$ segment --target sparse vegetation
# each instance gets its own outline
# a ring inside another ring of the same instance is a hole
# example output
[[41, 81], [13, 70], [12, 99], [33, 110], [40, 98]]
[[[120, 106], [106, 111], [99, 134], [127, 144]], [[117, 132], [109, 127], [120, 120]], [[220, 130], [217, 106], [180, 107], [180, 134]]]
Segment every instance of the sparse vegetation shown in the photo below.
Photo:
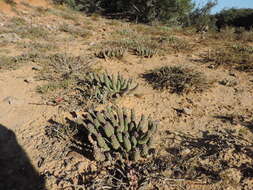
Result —
[[27, 38], [32, 40], [37, 39], [48, 39], [49, 37], [49, 33], [45, 28], [37, 26], [36, 27], [34, 26], [28, 27], [30, 26], [27, 26], [23, 27], [14, 29], [14, 32], [18, 34], [19, 35], [23, 38]]
[[16, 4], [17, 3], [13, 0], [3, 0], [4, 2], [12, 6], [15, 6]]
[[36, 53], [30, 52], [32, 53], [23, 54], [16, 56], [1, 56], [0, 59], [0, 69], [8, 69], [6, 70], [16, 69], [23, 63], [31, 62], [35, 62], [36, 60], [40, 58], [40, 55]]
[[194, 92], [199, 92], [209, 87], [208, 83], [206, 79], [203, 74], [195, 71], [193, 69], [185, 68], [178, 66], [166, 67], [166, 66], [148, 72], [148, 73], [144, 74], [144, 78], [149, 82], [152, 84], [155, 89], [165, 90], [169, 89], [171, 93], [175, 93], [180, 94], [187, 93], [191, 91]]
[[59, 48], [56, 44], [48, 43], [31, 42], [30, 42], [28, 43], [17, 43], [17, 46], [22, 48], [29, 49], [29, 51], [44, 53], [51, 51], [59, 50], [57, 49]]
[[76, 22], [79, 20], [78, 16], [76, 12], [70, 9], [65, 7], [66, 6], [59, 6], [55, 8], [58, 8], [56, 9], [50, 9], [47, 11], [50, 15], [51, 14], [64, 18], [62, 19], [70, 20]]
[[252, 71], [253, 67], [253, 59], [252, 48], [251, 46], [239, 45], [232, 45], [234, 46], [221, 47], [210, 51], [202, 56], [204, 62], [213, 62], [216, 67], [218, 66], [231, 67], [241, 71], [248, 72]]
[[50, 82], [47, 84], [40, 86], [37, 87], [37, 92], [43, 94], [51, 93], [56, 91], [57, 90], [61, 89], [62, 90], [67, 89], [73, 82], [70, 80], [61, 80], [63, 81], [55, 82]]
[[79, 27], [73, 26], [66, 24], [64, 24], [60, 26], [59, 29], [61, 32], [65, 32], [70, 34], [71, 35], [75, 37], [78, 37], [87, 38], [91, 36], [91, 32], [85, 29]]
[[27, 25], [27, 24], [26, 20], [21, 17], [12, 17], [10, 21], [11, 23], [10, 24], [15, 26], [15, 27]]
[[[188, 52], [192, 50], [194, 46], [183, 39], [180, 39], [176, 37], [172, 36], [162, 37], [164, 36], [141, 35], [141, 33], [131, 33], [133, 32], [124, 34], [126, 37], [121, 40], [117, 40], [118, 36], [113, 36], [113, 41], [106, 41], [96, 46], [96, 55], [100, 58], [107, 58], [114, 57], [121, 58], [124, 54], [127, 51], [132, 54], [142, 57], [151, 58], [155, 55], [163, 55], [169, 53]], [[121, 33], [118, 35], [122, 35]]]
[[253, 42], [253, 30], [252, 29], [247, 31], [245, 30], [240, 31], [242, 32], [238, 32], [237, 37], [236, 35], [236, 39], [240, 40], [238, 41], [247, 42]]
[[5, 69], [9, 70], [10, 69], [14, 69], [18, 67], [18, 65], [14, 58], [5, 56], [1, 56], [0, 59], [0, 69], [3, 70], [1, 69]]
[[[92, 58], [88, 56], [74, 56], [63, 54], [52, 54], [54, 55], [47, 56], [39, 60], [41, 64], [42, 70], [41, 68], [37, 77], [37, 80], [46, 80], [48, 83], [38, 87], [37, 91], [44, 94], [46, 101], [56, 105], [61, 104], [65, 109], [70, 110], [77, 110], [81, 107], [85, 107], [84, 105], [84, 101], [88, 101], [86, 94], [82, 94], [83, 91], [78, 87], [79, 78], [83, 78], [87, 73], [91, 71], [90, 66], [92, 62]], [[56, 101], [60, 98], [60, 101]]]

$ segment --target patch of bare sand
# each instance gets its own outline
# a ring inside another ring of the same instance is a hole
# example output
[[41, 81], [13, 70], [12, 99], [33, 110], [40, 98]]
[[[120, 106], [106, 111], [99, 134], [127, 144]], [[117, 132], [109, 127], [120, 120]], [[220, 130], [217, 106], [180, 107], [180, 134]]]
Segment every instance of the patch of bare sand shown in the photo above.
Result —
[[17, 12], [14, 10], [18, 10], [20, 11], [24, 9], [25, 7], [23, 3], [25, 3], [31, 6], [38, 7], [48, 8], [51, 7], [50, 1], [44, 0], [15, 0], [13, 1], [17, 4], [13, 5], [9, 4], [4, 2], [5, 1], [0, 1], [0, 12], [1, 12], [6, 16], [17, 16]]
[[12, 6], [5, 3], [6, 2], [0, 1], [0, 13], [1, 11], [4, 15], [15, 16], [16, 16], [16, 13], [12, 10]]
[[1, 112], [0, 119], [0, 123], [5, 126], [12, 129], [19, 128], [28, 125], [33, 122], [38, 120], [38, 118], [43, 118], [47, 119], [54, 111], [56, 108], [45, 105], [36, 105], [41, 103], [41, 98], [36, 92], [36, 88], [40, 83], [36, 81], [33, 77], [35, 76], [35, 72], [32, 68], [32, 66], [26, 66], [17, 70], [11, 71], [6, 71], [1, 73], [0, 80], [0, 106]]

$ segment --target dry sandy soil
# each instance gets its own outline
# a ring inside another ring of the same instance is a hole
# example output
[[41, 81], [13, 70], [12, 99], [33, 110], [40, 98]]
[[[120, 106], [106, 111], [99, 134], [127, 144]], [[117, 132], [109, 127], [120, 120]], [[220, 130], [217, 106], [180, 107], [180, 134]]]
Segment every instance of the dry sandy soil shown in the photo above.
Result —
[[[122, 106], [135, 109], [138, 116], [142, 114], [151, 115], [152, 119], [159, 122], [157, 141], [157, 147], [160, 155], [173, 157], [174, 162], [168, 161], [171, 165], [172, 174], [167, 183], [154, 186], [150, 189], [242, 189], [248, 190], [253, 189], [253, 148], [252, 144], [253, 134], [253, 75], [230, 68], [221, 67], [215, 68], [207, 67], [211, 64], [200, 62], [200, 55], [220, 43], [214, 40], [202, 40], [200, 35], [189, 35], [182, 32], [173, 32], [173, 35], [195, 45], [192, 50], [185, 52], [174, 52], [150, 58], [141, 58], [128, 53], [121, 59], [106, 59], [90, 58], [94, 63], [91, 68], [100, 71], [107, 71], [111, 74], [120, 74], [137, 82], [140, 86], [132, 95], [117, 99], [113, 103]], [[115, 31], [125, 31], [130, 28], [145, 27], [121, 21], [105, 19], [95, 15], [90, 17], [79, 14], [62, 7], [56, 7], [43, 0], [26, 1], [25, 5], [21, 0], [13, 7], [0, 0], [0, 45], [0, 148], [0, 189], [34, 190], [39, 189], [57, 190], [62, 189], [85, 189], [81, 179], [87, 171], [95, 172], [98, 167], [96, 162], [85, 157], [81, 152], [71, 148], [70, 141], [51, 138], [46, 134], [46, 126], [50, 126], [53, 122], [66, 123], [64, 118], [75, 119], [58, 100], [61, 89], [48, 93], [38, 94], [38, 86], [46, 85], [50, 81], [41, 79], [41, 74], [45, 68], [39, 59], [55, 53], [68, 54], [74, 56], [94, 55], [93, 48], [99, 43], [108, 39], [112, 39]], [[210, 83], [210, 87], [199, 93], [192, 92], [182, 95], [156, 90], [142, 77], [143, 74], [153, 69], [163, 66], [174, 66], [176, 65], [187, 67], [204, 74]], [[44, 29], [46, 34], [37, 35], [32, 32], [24, 34], [19, 27], [24, 20], [29, 28], [36, 27]], [[80, 31], [65, 31], [61, 28], [64, 24], [89, 32], [83, 37]], [[5, 57], [16, 57], [30, 54], [29, 58], [12, 62]], [[194, 179], [190, 170], [195, 160], [199, 167], [194, 167], [198, 177]], [[17, 33], [10, 38], [2, 34]], [[40, 57], [32, 59], [30, 53], [34, 53]], [[180, 168], [177, 177], [174, 170], [176, 167]], [[34, 46], [34, 42], [46, 46]], [[52, 104], [52, 96], [57, 101]], [[230, 83], [222, 83], [222, 81], [233, 81]], [[14, 65], [9, 67], [8, 63]]]

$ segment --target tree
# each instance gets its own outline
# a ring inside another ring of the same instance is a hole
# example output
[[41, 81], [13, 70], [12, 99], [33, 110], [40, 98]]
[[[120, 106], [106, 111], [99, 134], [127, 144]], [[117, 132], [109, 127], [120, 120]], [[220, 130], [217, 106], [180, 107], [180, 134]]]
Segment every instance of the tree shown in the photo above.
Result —
[[202, 31], [204, 28], [209, 27], [214, 27], [215, 25], [215, 18], [211, 15], [211, 11], [213, 7], [217, 5], [217, 0], [213, 0], [215, 1], [208, 1], [204, 6], [200, 8], [196, 8], [193, 12], [191, 12], [189, 16], [189, 20], [187, 24], [196, 27], [198, 31]]

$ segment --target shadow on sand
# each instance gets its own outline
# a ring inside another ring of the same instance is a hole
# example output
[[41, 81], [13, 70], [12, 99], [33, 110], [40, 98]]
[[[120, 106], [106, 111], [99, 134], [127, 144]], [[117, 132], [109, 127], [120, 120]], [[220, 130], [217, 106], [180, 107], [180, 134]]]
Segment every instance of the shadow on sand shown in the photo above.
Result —
[[45, 190], [44, 181], [36, 171], [30, 162], [28, 157], [17, 141], [14, 132], [8, 129], [0, 124], [0, 189], [3, 190]]

